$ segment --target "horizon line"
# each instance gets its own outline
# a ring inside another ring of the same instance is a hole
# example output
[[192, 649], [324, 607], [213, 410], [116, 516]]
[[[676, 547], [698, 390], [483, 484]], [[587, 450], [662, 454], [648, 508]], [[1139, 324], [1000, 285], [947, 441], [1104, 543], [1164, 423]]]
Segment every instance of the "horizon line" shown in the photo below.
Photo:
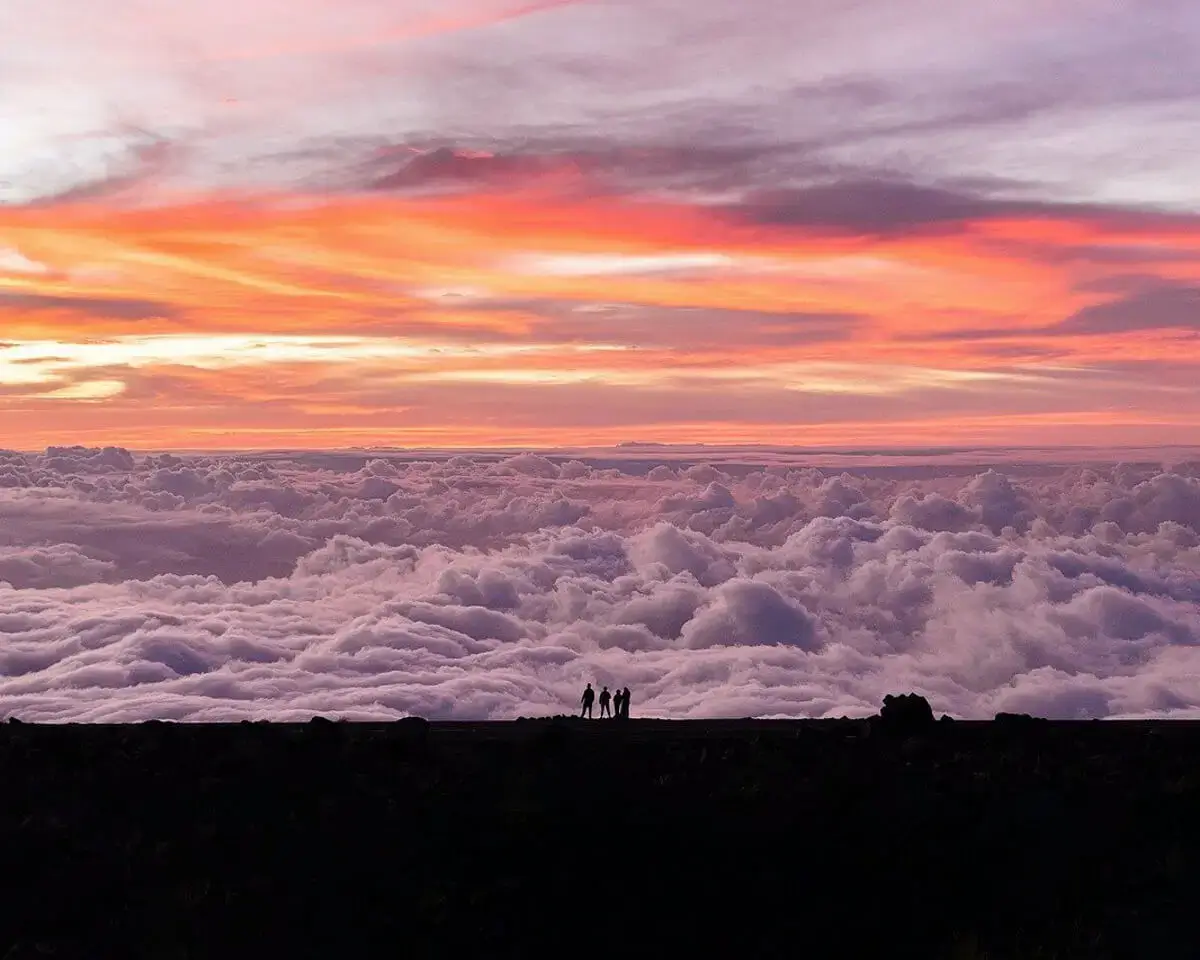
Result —
[[415, 446], [385, 445], [246, 447], [133, 446], [119, 443], [54, 443], [35, 449], [4, 448], [0, 450], [23, 455], [43, 455], [48, 449], [88, 449], [120, 448], [134, 454], [154, 455], [159, 454], [208, 455], [217, 454], [346, 453], [508, 453], [553, 454], [599, 452], [709, 451], [717, 452], [764, 451], [769, 452], [852, 456], [940, 454], [983, 452], [1061, 451], [1068, 452], [1100, 451], [1118, 453], [1124, 451], [1194, 451], [1200, 454], [1200, 444], [1175, 443], [1138, 445], [1130, 444], [975, 444], [941, 446], [919, 445], [869, 446], [827, 445], [799, 446], [784, 444], [749, 443], [718, 444], [641, 441], [624, 441], [616, 444], [566, 445], [549, 446], [508, 444]]

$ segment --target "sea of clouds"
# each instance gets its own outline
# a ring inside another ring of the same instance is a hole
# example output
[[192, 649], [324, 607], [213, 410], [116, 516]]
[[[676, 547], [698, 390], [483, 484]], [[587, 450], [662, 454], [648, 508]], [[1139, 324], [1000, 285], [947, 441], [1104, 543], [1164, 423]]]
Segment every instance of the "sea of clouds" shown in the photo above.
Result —
[[307, 719], [316, 713], [349, 718], [511, 718], [573, 711], [585, 682], [631, 687], [634, 714], [673, 717], [866, 715], [890, 692], [917, 691], [941, 711], [966, 719], [1017, 710], [1053, 717], [1200, 716], [1200, 462], [817, 467], [776, 455], [754, 463], [641, 454], [624, 459], [477, 455], [420, 460], [388, 453], [140, 456], [119, 448], [71, 447], [30, 454], [0, 452], [0, 715], [32, 721]]

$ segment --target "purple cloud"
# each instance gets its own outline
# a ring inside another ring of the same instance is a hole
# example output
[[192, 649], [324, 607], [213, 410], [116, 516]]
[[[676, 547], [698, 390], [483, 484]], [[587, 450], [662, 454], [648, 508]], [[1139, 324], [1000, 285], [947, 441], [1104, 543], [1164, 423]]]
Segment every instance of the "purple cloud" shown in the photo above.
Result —
[[1200, 330], [1200, 287], [1166, 280], [1147, 280], [1137, 284], [1134, 290], [1115, 300], [1084, 307], [1060, 324], [1057, 330], [1064, 333], [1102, 334], [1141, 330], [1166, 329]]
[[[1197, 142], [1189, 108], [1200, 85], [1191, 39], [1200, 25], [1194, 7], [1171, 0], [1154, 0], [1149, 9], [982, 1], [962, 10], [922, 0], [878, 0], [846, 6], [760, 0], [751, 12], [709, 0], [584, 1], [531, 8], [468, 0], [358, 1], [337, 9], [317, 0], [243, 5], [185, 0], [151, 25], [139, 24], [135, 3], [119, 0], [100, 11], [82, 0], [62, 0], [52, 8], [24, 8], [5, 18], [11, 35], [0, 62], [12, 90], [0, 161], [0, 203], [24, 204], [122, 191], [259, 189], [416, 188], [534, 175], [562, 156], [611, 183], [704, 191], [810, 187], [838, 180], [863, 186], [881, 173], [903, 182], [949, 190], [966, 182], [1007, 182], [1042, 200], [1195, 209], [1187, 184], [1188, 159]], [[945, 216], [954, 199], [930, 193], [912, 197], [904, 218], [922, 223]], [[78, 83], [63, 88], [66, 70]]]
[[967, 717], [1021, 709], [1052, 716], [1200, 716], [1200, 602], [1200, 467], [1192, 462], [1055, 465], [1055, 457], [1014, 456], [986, 467], [964, 454], [916, 469], [894, 461], [820, 468], [793, 452], [626, 450], [597, 454], [390, 455], [134, 456], [123, 450], [63, 447], [38, 455], [5, 453], [0, 463], [0, 712], [34, 720], [303, 718], [319, 712], [354, 717], [502, 717], [567, 711], [586, 680], [634, 688], [640, 713], [661, 716], [866, 714], [892, 689], [918, 689], [940, 710]]

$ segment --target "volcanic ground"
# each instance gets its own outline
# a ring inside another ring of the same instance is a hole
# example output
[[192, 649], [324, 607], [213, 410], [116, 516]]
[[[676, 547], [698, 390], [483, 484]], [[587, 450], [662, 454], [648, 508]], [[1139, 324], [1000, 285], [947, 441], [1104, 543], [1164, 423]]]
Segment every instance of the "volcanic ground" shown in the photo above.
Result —
[[1172, 722], [937, 721], [914, 733], [867, 721], [588, 721], [560, 718], [490, 723], [392, 723], [52, 725], [0, 723], [0, 846], [9, 883], [0, 904], [0, 957], [101, 957], [634, 956], [855, 957], [1193, 957], [1200, 943], [1192, 917], [1200, 887], [1200, 724]]

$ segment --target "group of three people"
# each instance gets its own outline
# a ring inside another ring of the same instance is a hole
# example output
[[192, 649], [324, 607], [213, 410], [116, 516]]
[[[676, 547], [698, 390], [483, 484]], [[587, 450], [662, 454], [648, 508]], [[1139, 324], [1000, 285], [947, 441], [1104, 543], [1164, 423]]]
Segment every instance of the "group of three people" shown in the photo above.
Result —
[[[630, 692], [628, 688], [618, 689], [613, 695], [605, 685], [599, 695], [600, 715], [601, 719], [605, 716], [628, 719], [629, 715]], [[582, 706], [581, 717], [591, 718], [593, 706], [596, 696], [591, 684], [588, 683], [581, 699]]]

